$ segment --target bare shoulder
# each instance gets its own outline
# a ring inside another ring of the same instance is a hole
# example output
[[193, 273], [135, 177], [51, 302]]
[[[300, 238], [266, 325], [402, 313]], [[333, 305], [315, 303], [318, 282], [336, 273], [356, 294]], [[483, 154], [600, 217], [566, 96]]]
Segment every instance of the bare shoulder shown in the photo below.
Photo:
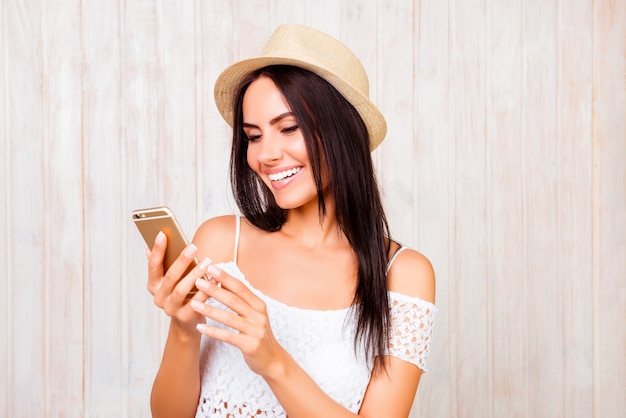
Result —
[[198, 248], [198, 259], [209, 257], [215, 263], [230, 261], [232, 260], [234, 252], [236, 229], [236, 215], [223, 215], [206, 220], [199, 226], [194, 236], [192, 241]]
[[421, 253], [412, 249], [407, 248], [397, 255], [390, 268], [388, 275], [388, 286], [389, 290], [395, 292], [422, 299], [429, 302], [434, 303], [436, 286], [434, 270], [429, 260]]

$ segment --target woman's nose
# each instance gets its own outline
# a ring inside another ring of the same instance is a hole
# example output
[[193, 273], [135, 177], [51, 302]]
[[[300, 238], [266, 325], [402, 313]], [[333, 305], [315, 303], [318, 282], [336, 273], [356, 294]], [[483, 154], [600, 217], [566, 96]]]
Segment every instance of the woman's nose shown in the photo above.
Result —
[[260, 161], [264, 162], [268, 162], [277, 160], [281, 158], [283, 153], [282, 146], [279, 139], [275, 134], [269, 133], [271, 134], [265, 134], [259, 144], [259, 150], [258, 157]]

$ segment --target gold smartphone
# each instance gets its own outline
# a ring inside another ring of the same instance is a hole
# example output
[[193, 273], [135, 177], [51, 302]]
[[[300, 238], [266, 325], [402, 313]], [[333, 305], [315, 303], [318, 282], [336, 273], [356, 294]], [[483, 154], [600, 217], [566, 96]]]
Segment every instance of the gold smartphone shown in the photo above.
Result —
[[[171, 209], [165, 206], [151, 208], [139, 209], [132, 211], [132, 219], [150, 249], [152, 249], [157, 234], [161, 231], [167, 236], [167, 246], [164, 258], [164, 273], [170, 267], [180, 254], [190, 243], [185, 236]], [[198, 260], [194, 258], [182, 277], [186, 275], [198, 264]]]

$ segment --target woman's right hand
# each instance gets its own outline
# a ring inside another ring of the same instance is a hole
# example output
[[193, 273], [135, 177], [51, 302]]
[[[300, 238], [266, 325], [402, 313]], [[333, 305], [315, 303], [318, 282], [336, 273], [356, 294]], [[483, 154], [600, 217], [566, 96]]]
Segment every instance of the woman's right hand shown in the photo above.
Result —
[[160, 231], [155, 240], [152, 250], [146, 248], [146, 253], [148, 260], [148, 279], [147, 288], [154, 298], [154, 303], [166, 313], [180, 327], [191, 334], [198, 335], [196, 325], [205, 321], [204, 316], [191, 309], [190, 300], [196, 300], [203, 303], [209, 298], [202, 292], [198, 292], [190, 298], [188, 296], [195, 286], [196, 279], [205, 276], [206, 271], [210, 264], [210, 260], [205, 258], [183, 278], [182, 276], [196, 255], [198, 249], [192, 244], [186, 247], [168, 270], [164, 272], [163, 262], [167, 243], [167, 236]]

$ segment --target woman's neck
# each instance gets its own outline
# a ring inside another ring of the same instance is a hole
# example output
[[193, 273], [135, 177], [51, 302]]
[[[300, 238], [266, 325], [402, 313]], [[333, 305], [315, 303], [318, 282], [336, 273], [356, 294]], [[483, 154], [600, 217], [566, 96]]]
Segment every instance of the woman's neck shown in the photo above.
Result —
[[286, 221], [280, 231], [285, 236], [296, 241], [300, 245], [305, 248], [313, 249], [330, 246], [342, 246], [347, 245], [347, 239], [340, 229], [335, 215], [334, 202], [332, 199], [326, 198], [325, 202], [326, 208], [326, 213], [322, 218], [317, 202], [313, 204], [303, 207], [289, 210]]

